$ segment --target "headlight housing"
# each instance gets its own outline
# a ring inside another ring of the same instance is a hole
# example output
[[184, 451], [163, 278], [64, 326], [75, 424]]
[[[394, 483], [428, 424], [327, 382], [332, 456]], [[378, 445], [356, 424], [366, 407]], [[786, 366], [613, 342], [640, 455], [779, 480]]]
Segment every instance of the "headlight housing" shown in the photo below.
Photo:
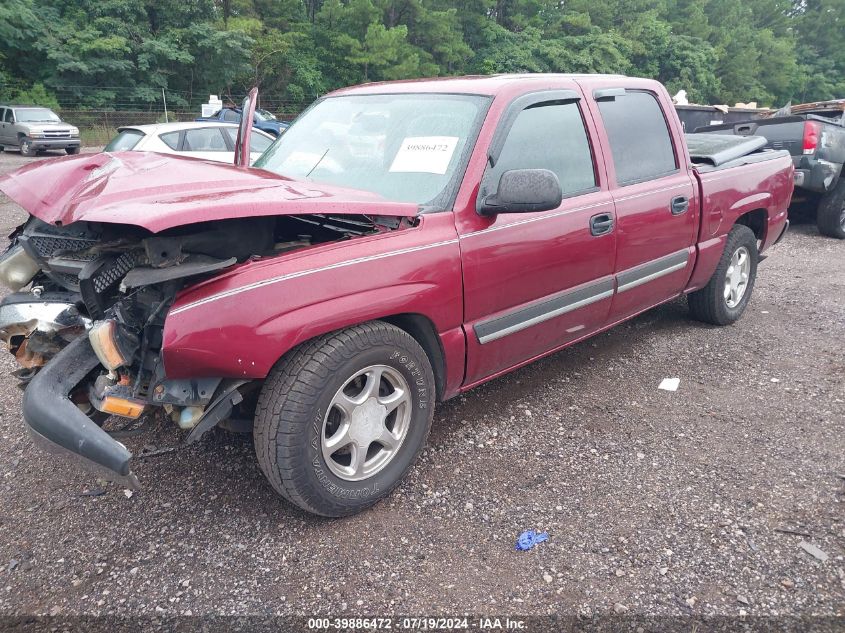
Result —
[[17, 244], [8, 249], [0, 258], [0, 282], [13, 291], [17, 291], [28, 284], [40, 270], [38, 263], [31, 257], [26, 252], [21, 245]]
[[32, 131], [34, 132], [30, 132], [26, 135], [30, 138], [41, 138], [45, 137], [43, 132], [38, 132]]
[[95, 322], [88, 333], [90, 343], [95, 353], [103, 366], [112, 371], [120, 367], [130, 364], [133, 356], [139, 345], [138, 337], [112, 319]]
[[75, 127], [71, 127], [70, 130], [71, 137], [72, 136], [78, 136], [79, 134], [79, 129]]

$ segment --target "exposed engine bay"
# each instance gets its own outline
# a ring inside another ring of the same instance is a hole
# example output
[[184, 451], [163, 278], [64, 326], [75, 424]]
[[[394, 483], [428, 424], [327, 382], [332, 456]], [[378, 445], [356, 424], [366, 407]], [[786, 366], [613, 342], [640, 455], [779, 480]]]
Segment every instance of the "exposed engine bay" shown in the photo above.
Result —
[[[204, 378], [177, 381], [166, 379], [160, 357], [164, 319], [179, 290], [248, 260], [273, 257], [308, 247], [399, 228], [411, 220], [393, 217], [309, 215], [287, 215], [213, 221], [178, 227], [156, 234], [131, 225], [77, 222], [67, 226], [54, 226], [32, 217], [9, 236], [11, 244], [0, 259], [0, 283], [15, 291], [0, 304], [0, 337], [21, 366], [15, 373], [24, 387], [58, 354], [74, 340], [87, 336], [98, 362], [68, 396], [73, 403], [98, 425], [111, 414], [137, 419], [149, 404], [162, 405], [179, 427], [204, 431], [226, 417], [243, 398], [240, 392], [245, 381]], [[226, 406], [218, 407], [215, 416], [206, 416], [223, 399]]]

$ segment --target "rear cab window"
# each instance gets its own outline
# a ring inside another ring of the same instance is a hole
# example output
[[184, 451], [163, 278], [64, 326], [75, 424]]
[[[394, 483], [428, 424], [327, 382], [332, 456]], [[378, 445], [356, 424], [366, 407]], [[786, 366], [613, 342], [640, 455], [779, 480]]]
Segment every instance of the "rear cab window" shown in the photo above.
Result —
[[144, 133], [136, 129], [126, 129], [119, 132], [119, 134], [115, 137], [105, 146], [104, 151], [128, 151], [133, 149], [144, 136]]
[[483, 185], [486, 192], [496, 191], [502, 173], [516, 169], [547, 169], [556, 174], [559, 179], [563, 196], [568, 197], [596, 190], [597, 184], [593, 156], [585, 125], [578, 102], [573, 100], [565, 102], [551, 101], [530, 105], [518, 113], [508, 133], [497, 161], [485, 174]]
[[678, 172], [677, 158], [667, 122], [660, 104], [651, 92], [640, 90], [626, 90], [622, 95], [597, 99], [598, 106], [608, 138], [618, 186], [624, 186], [656, 179]]

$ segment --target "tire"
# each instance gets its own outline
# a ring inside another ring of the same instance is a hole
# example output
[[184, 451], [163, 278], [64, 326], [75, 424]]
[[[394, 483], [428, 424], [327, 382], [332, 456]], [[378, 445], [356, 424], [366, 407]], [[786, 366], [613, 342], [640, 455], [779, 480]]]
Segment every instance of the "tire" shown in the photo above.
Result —
[[0, 146], [0, 153], [3, 153], [5, 149], [5, 147], [4, 146]]
[[[688, 302], [691, 316], [697, 320], [716, 325], [730, 325], [741, 317], [750, 299], [754, 286], [759, 258], [757, 247], [757, 239], [753, 231], [745, 225], [735, 225], [728, 235], [723, 253], [713, 275], [705, 287], [688, 295]], [[726, 295], [728, 291], [727, 285], [731, 276], [741, 274], [745, 265], [742, 255], [747, 256], [747, 271], [741, 293]]]
[[25, 138], [20, 140], [20, 152], [22, 156], [31, 157], [36, 156], [37, 152], [32, 146], [31, 142]]
[[[364, 510], [386, 496], [398, 485], [420, 453], [430, 430], [435, 401], [435, 383], [432, 369], [426, 354], [414, 338], [399, 328], [380, 321], [374, 321], [317, 338], [289, 352], [274, 367], [264, 384], [257, 405], [253, 433], [259, 465], [274, 489], [287, 499], [307, 511], [329, 517], [347, 516]], [[404, 393], [401, 404], [385, 417], [382, 402], [392, 397], [399, 402], [400, 388]], [[382, 437], [386, 428], [389, 432], [393, 450], [372, 438], [381, 431]], [[379, 376], [377, 396], [368, 389]], [[358, 463], [359, 445], [366, 446]]]
[[817, 225], [821, 234], [839, 239], [845, 239], [845, 174], [839, 180], [836, 186], [830, 191], [822, 196], [817, 211]]
[[72, 147], [70, 148], [66, 148], [65, 150], [67, 155], [76, 155], [80, 153], [80, 147]]

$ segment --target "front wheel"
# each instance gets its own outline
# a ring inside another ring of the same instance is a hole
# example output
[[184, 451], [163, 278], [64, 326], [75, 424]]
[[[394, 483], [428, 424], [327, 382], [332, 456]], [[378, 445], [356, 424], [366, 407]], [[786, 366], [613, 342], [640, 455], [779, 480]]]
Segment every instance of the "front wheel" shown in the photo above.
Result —
[[728, 235], [722, 256], [712, 277], [705, 287], [688, 295], [688, 302], [691, 315], [698, 320], [717, 325], [728, 325], [738, 320], [743, 313], [750, 299], [755, 282], [758, 263], [757, 239], [753, 231], [745, 225], [735, 225]]
[[422, 450], [431, 425], [435, 398], [433, 371], [424, 350], [408, 333], [387, 323], [375, 321], [323, 336], [301, 346], [283, 357], [266, 380], [258, 401], [253, 432], [259, 465], [274, 489], [287, 499], [309, 512], [334, 517], [349, 515], [365, 509], [390, 493], [399, 483]]
[[821, 197], [817, 212], [817, 225], [820, 232], [824, 235], [840, 239], [845, 239], [845, 174], [839, 180], [835, 188]]
[[20, 144], [20, 151], [21, 155], [28, 157], [36, 156], [36, 151], [29, 140], [23, 139]]
[[80, 147], [69, 147], [65, 149], [67, 155], [76, 155], [80, 153]]

